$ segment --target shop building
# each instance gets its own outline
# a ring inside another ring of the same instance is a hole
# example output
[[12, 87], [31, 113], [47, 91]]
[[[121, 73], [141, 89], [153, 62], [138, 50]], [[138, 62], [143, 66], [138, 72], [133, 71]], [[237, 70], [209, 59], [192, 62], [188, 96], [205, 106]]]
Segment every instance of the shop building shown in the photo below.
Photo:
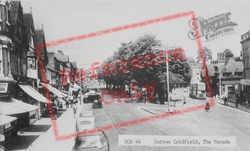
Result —
[[10, 118], [10, 122], [5, 122], [1, 125], [0, 126], [0, 130], [1, 134], [6, 136], [4, 137], [8, 138], [17, 135], [17, 132], [23, 130], [36, 121], [36, 117], [38, 110], [38, 106], [31, 105], [18, 100], [14, 98], [13, 97], [16, 85], [16, 81], [12, 79], [14, 78], [8, 77], [0, 77], [0, 115], [9, 116], [14, 117], [12, 121]]
[[243, 79], [241, 80], [242, 88], [243, 88], [244, 100], [249, 99], [250, 97], [250, 92], [249, 94], [250, 90], [250, 58], [249, 60], [250, 56], [250, 31], [247, 32], [241, 36], [241, 42], [240, 42], [242, 46], [242, 53], [243, 51], [242, 56], [244, 69], [243, 72]]

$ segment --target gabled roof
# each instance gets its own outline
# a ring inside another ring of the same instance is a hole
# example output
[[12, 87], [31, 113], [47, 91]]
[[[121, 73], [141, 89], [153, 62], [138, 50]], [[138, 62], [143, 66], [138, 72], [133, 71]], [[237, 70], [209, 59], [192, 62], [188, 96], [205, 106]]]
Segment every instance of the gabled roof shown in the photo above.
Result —
[[222, 64], [224, 65], [219, 66], [219, 73], [218, 71], [219, 74], [223, 72], [224, 72], [225, 68], [226, 65]]
[[37, 29], [36, 28], [35, 33], [36, 46], [41, 46], [41, 45], [43, 46], [45, 47], [41, 47], [40, 50], [40, 54], [45, 57], [44, 60], [47, 65], [48, 61], [47, 50], [46, 46], [45, 46], [44, 45], [46, 44], [45, 37], [43, 29]]
[[243, 62], [241, 61], [236, 61], [232, 58], [231, 57], [226, 65], [225, 69], [224, 69], [223, 73], [230, 73], [239, 72], [243, 72], [243, 67], [244, 69], [243, 64]]
[[189, 63], [195, 63], [195, 61], [193, 57], [186, 57], [186, 62]]
[[69, 61], [69, 56], [67, 55], [55, 54], [55, 56], [57, 59], [58, 60], [64, 63], [68, 63]]
[[44, 33], [42, 29], [36, 29], [35, 32], [35, 37], [37, 44], [38, 45], [42, 45], [46, 43], [45, 40]]
[[75, 68], [76, 69], [77, 68], [77, 64], [74, 60], [74, 62], [71, 62], [71, 63], [74, 69]]
[[22, 7], [20, 1], [11, 1], [13, 4], [10, 9], [11, 9], [10, 12], [10, 20], [9, 20], [11, 25], [16, 25], [18, 14], [18, 10], [20, 6], [22, 10]]
[[[23, 14], [25, 29], [27, 37], [28, 42], [29, 41], [31, 36], [30, 29], [33, 33], [34, 31], [34, 24], [33, 17], [31, 13], [25, 13]], [[33, 34], [35, 34], [34, 32]]]

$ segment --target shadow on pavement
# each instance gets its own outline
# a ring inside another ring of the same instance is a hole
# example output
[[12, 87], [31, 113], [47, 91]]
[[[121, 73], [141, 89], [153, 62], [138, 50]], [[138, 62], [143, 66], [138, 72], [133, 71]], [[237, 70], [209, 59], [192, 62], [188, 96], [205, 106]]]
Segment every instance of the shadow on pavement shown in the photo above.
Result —
[[[57, 118], [61, 118], [59, 117], [67, 110], [61, 110], [57, 111], [56, 116], [57, 114]], [[52, 116], [49, 114], [44, 114], [43, 113], [42, 118], [50, 118]]]
[[45, 132], [52, 126], [50, 125], [31, 125], [24, 131], [27, 132]]
[[10, 139], [2, 145], [4, 146], [6, 151], [15, 150], [17, 150], [28, 149], [31, 144], [40, 136], [38, 135], [33, 135], [29, 136], [17, 136]]

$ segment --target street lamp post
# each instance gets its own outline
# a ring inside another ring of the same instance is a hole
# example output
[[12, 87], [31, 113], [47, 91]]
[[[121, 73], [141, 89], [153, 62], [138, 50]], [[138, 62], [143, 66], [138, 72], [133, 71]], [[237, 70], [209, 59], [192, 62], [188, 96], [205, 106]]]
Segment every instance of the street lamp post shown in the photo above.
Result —
[[[168, 112], [170, 112], [170, 100], [169, 97], [170, 99], [169, 92], [169, 69], [168, 65], [169, 67], [168, 59], [168, 55], [166, 54], [165, 53], [166, 57], [166, 69], [167, 75], [166, 75], [167, 89], [167, 93], [168, 107]], [[164, 50], [168, 50], [168, 47], [152, 47], [152, 49], [158, 49], [164, 51]]]
[[221, 94], [222, 96], [221, 87], [221, 73], [219, 76], [219, 85], [220, 97], [220, 101], [221, 99]]

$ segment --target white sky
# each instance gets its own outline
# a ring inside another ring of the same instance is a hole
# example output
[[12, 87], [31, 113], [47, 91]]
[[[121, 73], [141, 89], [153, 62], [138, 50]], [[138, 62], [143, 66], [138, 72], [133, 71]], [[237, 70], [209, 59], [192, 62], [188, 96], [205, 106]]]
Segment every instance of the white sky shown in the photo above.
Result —
[[[237, 1], [233, 0], [31, 0], [33, 1], [23, 0], [21, 3], [23, 8], [23, 12], [30, 12], [31, 6], [36, 29], [41, 28], [43, 24], [47, 43], [48, 42], [81, 35], [93, 32], [111, 28], [166, 16], [178, 13], [190, 11], [194, 11], [197, 17], [200, 16], [206, 19], [224, 13], [231, 12], [230, 20], [238, 24], [235, 28], [236, 33], [219, 37], [215, 40], [207, 42], [201, 44], [211, 49], [213, 53], [213, 59], [216, 59], [217, 52], [222, 52], [227, 48], [231, 49], [235, 56], [239, 56], [241, 51], [240, 36], [250, 30], [250, 20], [249, 16], [250, 12], [250, 0], [244, 0]], [[57, 51], [57, 49], [63, 50], [64, 54], [69, 55], [71, 61], [76, 61], [79, 66], [85, 66], [82, 64], [90, 64], [94, 62], [101, 62], [112, 54], [122, 43], [132, 41], [146, 33], [153, 34], [165, 45], [172, 46], [180, 46], [186, 51], [186, 55], [196, 58], [198, 49], [196, 41], [189, 39], [188, 32], [191, 29], [188, 24], [190, 17], [185, 17], [174, 20], [157, 23], [145, 26], [104, 35], [88, 39], [71, 42], [51, 47], [48, 47], [48, 51]]]

